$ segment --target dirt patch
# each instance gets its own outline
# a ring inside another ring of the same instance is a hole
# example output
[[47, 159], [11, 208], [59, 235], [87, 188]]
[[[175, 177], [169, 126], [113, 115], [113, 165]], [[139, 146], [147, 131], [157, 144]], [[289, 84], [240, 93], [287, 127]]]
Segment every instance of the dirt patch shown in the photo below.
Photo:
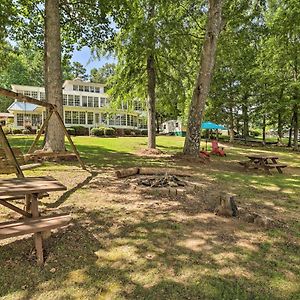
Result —
[[151, 156], [149, 157], [153, 156], [158, 157], [156, 156], [160, 157], [160, 156], [164, 157], [168, 157], [169, 155], [158, 149], [151, 149], [145, 148], [147, 149], [142, 149], [135, 153], [139, 156]]

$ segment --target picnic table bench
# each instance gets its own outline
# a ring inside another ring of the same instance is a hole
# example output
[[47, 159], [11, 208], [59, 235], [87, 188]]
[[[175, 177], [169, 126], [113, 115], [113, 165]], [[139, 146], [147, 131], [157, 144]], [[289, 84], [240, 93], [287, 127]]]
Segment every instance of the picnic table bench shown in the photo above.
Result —
[[[37, 257], [37, 264], [41, 266], [44, 262], [42, 232], [47, 231], [67, 225], [71, 221], [71, 217], [68, 215], [63, 215], [47, 217], [41, 217], [38, 206], [38, 198], [39, 194], [57, 191], [61, 191], [66, 190], [66, 187], [52, 177], [29, 177], [23, 178], [6, 179], [0, 180], [0, 204], [20, 214], [25, 217], [25, 219], [11, 222], [0, 223], [0, 240], [4, 239], [33, 233]], [[8, 201], [16, 200], [21, 198], [25, 198], [26, 194], [30, 196], [31, 203], [30, 208], [30, 212], [19, 208]]]
[[246, 161], [241, 161], [238, 163], [242, 165], [247, 169], [251, 168], [258, 169], [263, 169], [267, 174], [271, 174], [270, 169], [272, 169], [276, 168], [277, 171], [282, 174], [283, 173], [282, 169], [288, 166], [284, 164], [279, 164], [278, 161], [279, 158], [276, 156], [255, 155], [249, 155], [247, 156], [248, 160]]

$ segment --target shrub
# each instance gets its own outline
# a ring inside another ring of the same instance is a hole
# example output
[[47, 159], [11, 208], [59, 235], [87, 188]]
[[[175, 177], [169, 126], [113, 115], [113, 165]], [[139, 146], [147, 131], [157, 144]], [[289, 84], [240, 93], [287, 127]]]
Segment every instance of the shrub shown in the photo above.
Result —
[[141, 132], [141, 135], [146, 136], [148, 135], [148, 130], [147, 129], [143, 129], [139, 132]]
[[256, 130], [251, 130], [250, 132], [250, 136], [257, 137], [260, 135], [260, 131]]
[[118, 136], [124, 136], [124, 129], [120, 128], [115, 128], [115, 135]]
[[93, 128], [91, 131], [91, 135], [96, 136], [103, 136], [104, 134], [104, 130], [100, 128]]
[[105, 128], [105, 135], [110, 136], [114, 136], [115, 134], [115, 129], [111, 128], [107, 127], [109, 128]]
[[127, 135], [131, 135], [131, 129], [124, 129], [124, 134]]
[[31, 131], [28, 129], [24, 129], [22, 130], [22, 134], [28, 135], [26, 134], [31, 134]]
[[33, 133], [33, 130], [31, 125], [26, 125], [24, 130], [23, 131], [25, 130], [30, 133]]
[[12, 131], [13, 134], [21, 134], [22, 133], [22, 129], [17, 128], [13, 128]]
[[71, 135], [75, 135], [76, 133], [75, 129], [71, 127], [69, 128], [67, 128], [67, 132]]
[[75, 131], [75, 135], [78, 136], [88, 136], [89, 134], [89, 129], [83, 126], [74, 126], [69, 128], [73, 128]]
[[7, 126], [3, 126], [5, 127], [2, 127], [4, 134], [6, 134], [6, 135], [11, 133], [11, 128]]

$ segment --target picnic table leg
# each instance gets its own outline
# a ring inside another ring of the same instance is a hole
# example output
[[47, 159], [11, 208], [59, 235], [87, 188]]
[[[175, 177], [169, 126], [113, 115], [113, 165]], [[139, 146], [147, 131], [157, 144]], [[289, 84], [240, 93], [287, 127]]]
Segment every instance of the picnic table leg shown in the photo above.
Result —
[[[283, 173], [282, 169], [280, 167], [276, 167], [277, 171], [281, 174]], [[277, 164], [277, 160], [274, 158], [271, 159], [274, 164]]]
[[[35, 249], [36, 247], [37, 263], [41, 267], [44, 263], [43, 248], [43, 244], [42, 233], [35, 233], [34, 235]], [[37, 218], [39, 217], [38, 204], [38, 194], [33, 194], [31, 197], [31, 210], [32, 216], [33, 218]]]
[[24, 210], [29, 213], [31, 210], [31, 195], [26, 195], [25, 198], [25, 208]]

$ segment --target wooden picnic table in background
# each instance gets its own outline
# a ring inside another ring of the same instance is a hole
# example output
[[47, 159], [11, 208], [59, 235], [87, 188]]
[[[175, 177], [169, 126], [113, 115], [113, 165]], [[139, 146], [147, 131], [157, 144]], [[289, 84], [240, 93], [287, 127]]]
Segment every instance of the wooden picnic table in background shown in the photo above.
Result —
[[247, 169], [251, 168], [258, 169], [263, 169], [267, 174], [271, 174], [270, 169], [275, 168], [278, 172], [282, 174], [282, 168], [288, 167], [286, 166], [288, 165], [280, 164], [278, 163], [279, 157], [275, 156], [261, 155], [248, 155], [246, 156], [249, 160], [248, 161], [244, 161], [238, 162], [242, 165]]

